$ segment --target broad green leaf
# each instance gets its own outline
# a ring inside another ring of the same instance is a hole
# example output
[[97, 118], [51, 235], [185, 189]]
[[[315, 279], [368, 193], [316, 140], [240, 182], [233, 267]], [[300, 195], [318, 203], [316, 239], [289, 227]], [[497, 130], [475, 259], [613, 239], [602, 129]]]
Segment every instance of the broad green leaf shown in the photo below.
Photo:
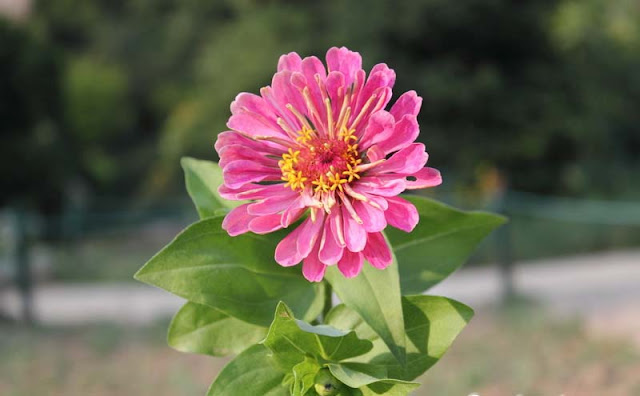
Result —
[[212, 217], [242, 204], [240, 201], [231, 201], [223, 199], [218, 193], [218, 188], [223, 182], [222, 170], [217, 163], [209, 161], [196, 159], [188, 157], [182, 157], [181, 162], [185, 175], [185, 180], [186, 188], [195, 205], [201, 219]]
[[280, 303], [277, 308], [273, 322], [263, 343], [267, 347], [272, 351], [274, 359], [280, 364], [283, 369], [289, 370], [304, 360], [306, 356], [311, 356], [322, 362], [337, 362], [366, 353], [372, 348], [372, 343], [367, 340], [359, 340], [354, 331], [342, 331], [326, 325], [313, 326], [295, 319], [294, 315], [285, 303]]
[[246, 350], [229, 362], [222, 370], [209, 389], [207, 396], [241, 396], [254, 395], [277, 396], [290, 396], [289, 389], [282, 384], [285, 373], [279, 369], [271, 357], [269, 351], [263, 345], [257, 344]]
[[231, 237], [221, 228], [222, 216], [202, 220], [191, 225], [182, 232], [168, 245], [147, 262], [135, 275], [136, 279], [164, 289], [191, 301], [210, 306], [243, 321], [268, 328], [273, 318], [273, 313], [279, 301], [285, 301], [298, 317], [310, 321], [316, 318], [322, 310], [324, 283], [309, 283], [301, 274], [299, 267], [283, 268], [273, 260], [274, 248], [285, 233], [279, 232], [266, 235], [247, 234]]
[[393, 263], [383, 270], [374, 268], [366, 262], [360, 274], [354, 278], [348, 279], [343, 276], [335, 266], [328, 268], [325, 276], [342, 302], [348, 307], [357, 312], [364, 320], [380, 337], [387, 345], [398, 361], [402, 364], [406, 362], [404, 326], [398, 271], [398, 265], [394, 257]]
[[191, 302], [187, 302], [174, 317], [169, 327], [168, 336], [168, 344], [177, 350], [185, 352], [206, 354], [216, 356], [224, 356], [232, 354], [237, 354], [254, 344], [259, 342], [266, 336], [267, 328], [242, 321], [211, 307]]
[[361, 391], [363, 395], [372, 395], [379, 394], [400, 396], [404, 396], [419, 386], [419, 383], [403, 381], [394, 379], [387, 378], [387, 373], [385, 367], [359, 363], [341, 363], [339, 364], [331, 364], [328, 366], [331, 372], [339, 381], [352, 388], [357, 388]]
[[403, 294], [418, 294], [440, 282], [462, 265], [478, 244], [484, 238], [493, 230], [507, 221], [503, 216], [482, 212], [464, 212], [426, 198], [415, 196], [403, 196], [416, 206], [420, 216], [419, 223], [413, 231], [409, 233], [389, 227], [385, 231], [399, 263], [400, 280]]
[[406, 396], [421, 385], [420, 383], [394, 380], [389, 380], [385, 381], [380, 381], [359, 389], [362, 391], [362, 396], [377, 396], [381, 395], [390, 396]]
[[316, 376], [321, 367], [316, 360], [307, 357], [304, 361], [293, 367], [293, 382], [291, 392], [291, 396], [304, 396], [314, 385]]
[[372, 364], [386, 369], [389, 378], [410, 381], [415, 379], [440, 359], [460, 332], [473, 316], [473, 310], [465, 305], [456, 301], [442, 297], [434, 296], [416, 295], [403, 297], [403, 308], [407, 342], [407, 363], [404, 367], [398, 363], [385, 344], [373, 330], [354, 311], [343, 305], [336, 306], [328, 313], [326, 322], [335, 327], [345, 330], [355, 330], [359, 337], [371, 340], [375, 347], [366, 354], [352, 360], [356, 362]]

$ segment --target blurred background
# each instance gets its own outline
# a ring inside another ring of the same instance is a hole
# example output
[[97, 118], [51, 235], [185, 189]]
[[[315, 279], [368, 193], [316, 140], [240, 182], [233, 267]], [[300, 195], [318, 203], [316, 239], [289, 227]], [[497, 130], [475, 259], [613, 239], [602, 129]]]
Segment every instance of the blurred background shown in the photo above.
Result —
[[163, 336], [170, 316], [181, 304], [177, 298], [133, 282], [132, 273], [197, 216], [184, 189], [179, 159], [186, 155], [216, 161], [213, 143], [229, 117], [229, 104], [239, 91], [256, 92], [270, 81], [280, 55], [291, 51], [323, 57], [328, 47], [344, 45], [363, 54], [365, 69], [383, 61], [397, 71], [396, 95], [413, 88], [424, 98], [420, 137], [430, 153], [430, 165], [443, 171], [444, 183], [428, 195], [463, 208], [482, 208], [507, 214], [512, 221], [483, 244], [468, 266], [432, 292], [458, 298], [479, 310], [474, 320], [439, 364], [421, 379], [433, 395], [640, 395], [640, 15], [640, 3], [635, 0], [415, 0], [404, 2], [340, 0], [315, 1], [257, 0], [42, 0], [0, 0], [0, 357], [0, 395], [201, 395], [225, 360], [181, 354], [167, 347]]

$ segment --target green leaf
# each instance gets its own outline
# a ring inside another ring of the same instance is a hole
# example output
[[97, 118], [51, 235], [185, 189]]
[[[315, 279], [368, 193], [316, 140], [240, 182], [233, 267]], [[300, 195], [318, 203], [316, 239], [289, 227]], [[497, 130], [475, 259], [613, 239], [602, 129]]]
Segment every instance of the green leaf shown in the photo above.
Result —
[[339, 381], [352, 388], [359, 388], [363, 395], [372, 395], [379, 394], [400, 396], [404, 396], [421, 385], [418, 383], [387, 378], [387, 373], [384, 367], [358, 363], [342, 363], [340, 364], [331, 364], [328, 366], [331, 372]]
[[385, 368], [363, 363], [350, 363], [341, 363], [329, 364], [328, 367], [332, 374], [341, 382], [352, 388], [359, 388], [386, 378], [387, 372]]
[[311, 322], [322, 312], [324, 283], [309, 283], [296, 267], [285, 268], [277, 264], [273, 258], [275, 247], [286, 231], [265, 235], [247, 234], [231, 237], [221, 228], [222, 216], [202, 220], [191, 225], [182, 232], [168, 245], [147, 262], [135, 275], [136, 279], [164, 289], [191, 301], [210, 306], [243, 321], [265, 327], [269, 326], [273, 318], [273, 313], [279, 301], [285, 301], [297, 316]]
[[222, 370], [209, 389], [207, 396], [239, 396], [254, 395], [277, 396], [290, 396], [289, 389], [282, 384], [285, 373], [279, 369], [269, 354], [269, 351], [262, 345], [258, 344], [251, 347], [243, 352], [228, 363]]
[[363, 354], [372, 349], [372, 343], [367, 340], [360, 340], [353, 331], [342, 331], [326, 325], [313, 326], [295, 319], [294, 315], [285, 303], [280, 303], [277, 308], [273, 322], [263, 343], [267, 347], [272, 351], [274, 359], [280, 364], [283, 369], [289, 370], [304, 360], [306, 356], [311, 356], [322, 362], [336, 362]]
[[201, 219], [218, 215], [243, 203], [239, 201], [231, 201], [223, 199], [218, 193], [218, 188], [223, 182], [222, 169], [214, 162], [196, 159], [188, 157], [182, 157], [181, 162], [185, 175], [185, 180], [186, 188], [195, 205]]
[[407, 363], [404, 367], [398, 363], [385, 344], [379, 337], [358, 314], [344, 305], [338, 305], [329, 312], [326, 322], [335, 327], [345, 330], [355, 330], [359, 337], [371, 340], [375, 347], [366, 354], [352, 360], [358, 362], [372, 364], [385, 369], [389, 378], [411, 381], [419, 376], [440, 359], [460, 332], [473, 316], [473, 310], [462, 303], [444, 297], [419, 295], [402, 297], [407, 343]]
[[348, 307], [357, 312], [372, 329], [382, 338], [398, 361], [402, 364], [406, 362], [405, 341], [405, 333], [397, 262], [394, 257], [393, 263], [383, 270], [376, 269], [365, 262], [362, 271], [356, 278], [346, 279], [335, 266], [328, 268], [325, 276], [342, 302]]
[[365, 387], [361, 388], [362, 396], [377, 396], [381, 395], [390, 396], [405, 396], [410, 394], [410, 393], [421, 385], [420, 383], [394, 380], [386, 380], [373, 383]]
[[307, 357], [300, 363], [293, 367], [293, 382], [291, 392], [291, 396], [304, 396], [314, 385], [316, 375], [321, 368], [317, 361]]
[[232, 317], [214, 308], [191, 302], [187, 302], [174, 317], [169, 327], [168, 336], [168, 344], [177, 350], [184, 352], [206, 354], [216, 356], [223, 356], [239, 353], [251, 345], [259, 342], [266, 336], [267, 328], [248, 323]]
[[416, 206], [420, 216], [420, 221], [414, 230], [410, 233], [388, 227], [385, 231], [399, 263], [400, 279], [403, 294], [418, 294], [440, 282], [462, 265], [478, 244], [484, 238], [494, 229], [506, 222], [506, 217], [484, 212], [464, 212], [426, 198], [415, 196], [403, 196]]

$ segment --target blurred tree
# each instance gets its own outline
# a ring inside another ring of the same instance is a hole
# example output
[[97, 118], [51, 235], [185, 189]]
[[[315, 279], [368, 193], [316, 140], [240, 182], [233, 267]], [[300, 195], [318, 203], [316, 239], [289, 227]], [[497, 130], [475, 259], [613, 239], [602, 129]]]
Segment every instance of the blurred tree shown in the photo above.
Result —
[[303, 2], [294, 6], [282, 1], [272, 1], [262, 5], [257, 2], [239, 2], [231, 9], [230, 17], [210, 32], [194, 62], [193, 76], [196, 81], [190, 95], [185, 96], [170, 114], [162, 130], [159, 142], [159, 155], [154, 175], [150, 180], [152, 190], [166, 188], [167, 184], [179, 179], [174, 176], [180, 170], [176, 165], [180, 157], [186, 153], [205, 158], [216, 159], [213, 144], [218, 133], [226, 129], [230, 103], [238, 93], [244, 91], [257, 92], [259, 88], [269, 83], [279, 55], [292, 51], [307, 52], [313, 38], [309, 30], [311, 17], [310, 7]]
[[[372, 2], [365, 10], [357, 0], [332, 2], [325, 19], [335, 26], [336, 40], [389, 61], [398, 72], [397, 93], [414, 87], [425, 99], [421, 115], [422, 139], [427, 143], [434, 165], [445, 168], [459, 177], [460, 184], [467, 185], [477, 166], [496, 166], [508, 174], [511, 188], [536, 192], [571, 194], [599, 191], [610, 196], [628, 189], [631, 180], [625, 177], [607, 178], [605, 174], [620, 173], [621, 168], [638, 170], [639, 113], [632, 108], [638, 101], [640, 56], [640, 4], [631, 0], [598, 1], [548, 0], [469, 0], [454, 2], [443, 0], [419, 0], [394, 4], [380, 0]], [[590, 179], [579, 174], [594, 175]]]
[[[330, 0], [325, 2], [278, 0], [222, 0], [211, 2], [192, 0], [39, 0], [27, 24], [0, 39], [13, 41], [0, 49], [8, 61], [0, 67], [12, 68], [1, 77], [34, 72], [34, 78], [14, 77], [4, 82], [3, 99], [23, 95], [13, 105], [46, 99], [51, 106], [30, 106], [24, 115], [14, 107], [0, 109], [20, 121], [2, 128], [23, 131], [11, 147], [42, 147], [42, 160], [72, 152], [54, 177], [46, 178], [53, 191], [62, 189], [60, 179], [81, 178], [94, 194], [126, 196], [141, 195], [162, 196], [181, 186], [178, 158], [184, 154], [216, 159], [212, 146], [217, 133], [224, 130], [231, 101], [239, 91], [256, 92], [269, 82], [279, 55], [291, 51], [322, 56], [328, 47], [342, 44], [362, 53], [367, 67], [383, 60], [398, 71], [396, 94], [415, 88], [425, 99], [421, 116], [422, 140], [428, 145], [432, 165], [443, 168], [449, 189], [467, 185], [484, 169], [497, 168], [508, 174], [512, 188], [543, 193], [614, 195], [640, 193], [632, 181], [640, 166], [637, 104], [640, 94], [640, 7], [635, 0], [523, 0], [417, 0], [409, 2]], [[35, 187], [41, 178], [32, 173], [13, 177], [14, 182]], [[39, 58], [40, 66], [21, 67], [19, 57]], [[33, 140], [44, 139], [51, 145], [38, 146]], [[18, 50], [20, 39], [33, 43]], [[40, 85], [33, 82], [52, 76]]]
[[37, 208], [46, 211], [55, 210], [61, 203], [63, 196], [63, 188], [69, 168], [73, 167], [73, 159], [67, 150], [60, 114], [60, 81], [61, 65], [58, 55], [45, 40], [39, 38], [19, 26], [0, 19], [0, 112], [2, 143], [0, 147], [0, 206], [11, 204]]

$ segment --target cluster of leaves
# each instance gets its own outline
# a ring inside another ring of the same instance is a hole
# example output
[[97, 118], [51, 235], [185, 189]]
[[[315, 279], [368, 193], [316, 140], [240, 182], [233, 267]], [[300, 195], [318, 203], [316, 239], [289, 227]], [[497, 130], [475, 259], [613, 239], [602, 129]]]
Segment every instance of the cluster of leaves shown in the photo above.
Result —
[[[275, 263], [272, 252], [287, 231], [263, 235], [246, 234], [230, 238], [221, 227], [223, 215], [233, 203], [222, 200], [216, 193], [223, 177], [216, 163], [186, 158], [181, 161], [185, 172], [187, 189], [202, 219], [188, 227], [134, 275], [138, 280], [160, 287], [188, 300], [171, 322], [168, 337], [169, 345], [181, 351], [220, 356], [238, 354], [221, 372], [209, 390], [209, 395], [405, 395], [419, 385], [414, 381], [440, 358], [473, 315], [473, 311], [463, 304], [447, 298], [420, 294], [446, 277], [461, 265], [479, 241], [505, 220], [501, 217], [483, 212], [462, 212], [425, 198], [409, 197], [420, 213], [420, 223], [412, 234], [389, 229], [387, 235], [397, 259], [383, 272], [365, 264], [360, 276], [350, 279], [344, 278], [335, 267], [328, 268], [324, 282], [310, 283], [303, 278], [298, 267], [283, 268]], [[343, 303], [331, 308], [332, 290]]]

